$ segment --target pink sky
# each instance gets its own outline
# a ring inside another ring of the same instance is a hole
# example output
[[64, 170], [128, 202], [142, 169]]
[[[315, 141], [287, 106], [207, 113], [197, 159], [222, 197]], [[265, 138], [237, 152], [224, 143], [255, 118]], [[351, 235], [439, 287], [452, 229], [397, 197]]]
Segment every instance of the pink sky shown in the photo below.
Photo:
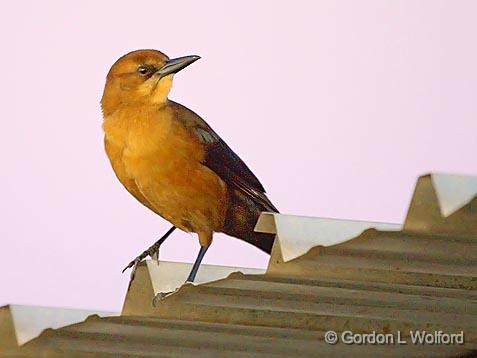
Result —
[[[477, 2], [473, 1], [199, 1], [143, 1], [139, 2], [103, 1], [19, 1], [0, 4], [0, 31], [4, 50], [1, 58], [2, 136], [0, 151], [2, 155], [0, 249], [0, 304], [15, 303], [120, 310], [129, 277], [120, 273], [124, 265], [161, 235], [170, 225], [141, 206], [118, 183], [103, 150], [99, 102], [108, 68], [120, 55], [138, 48], [158, 48], [172, 57], [195, 54], [203, 58], [176, 76], [171, 98], [195, 110], [214, 128], [255, 172], [282, 213], [391, 222], [402, 222], [417, 175], [432, 171], [477, 175], [476, 145], [477, 121]], [[237, 240], [218, 235], [205, 258], [204, 263], [258, 267], [266, 266], [267, 256]], [[198, 240], [179, 231], [162, 247], [161, 258], [166, 260], [193, 261], [198, 251]]]

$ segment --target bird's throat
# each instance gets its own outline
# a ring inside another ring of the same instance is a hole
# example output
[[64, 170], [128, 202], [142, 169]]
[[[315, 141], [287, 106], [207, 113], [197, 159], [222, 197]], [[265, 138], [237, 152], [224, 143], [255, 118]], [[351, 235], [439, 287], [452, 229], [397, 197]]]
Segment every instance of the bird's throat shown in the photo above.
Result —
[[167, 102], [167, 98], [172, 87], [172, 85], [173, 75], [168, 75], [168, 76], [161, 78], [156, 84], [152, 90], [151, 97], [151, 102], [154, 104], [164, 104]]

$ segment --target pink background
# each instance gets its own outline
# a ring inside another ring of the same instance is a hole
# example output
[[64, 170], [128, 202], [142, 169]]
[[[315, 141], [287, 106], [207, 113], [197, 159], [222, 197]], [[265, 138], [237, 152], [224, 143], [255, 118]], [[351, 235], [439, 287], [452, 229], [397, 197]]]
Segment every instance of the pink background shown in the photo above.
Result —
[[[477, 174], [476, 145], [477, 121], [477, 2], [473, 1], [199, 1], [143, 1], [138, 2], [102, 1], [19, 1], [0, 4], [1, 68], [2, 127], [1, 152], [0, 304], [18, 303], [120, 310], [129, 277], [120, 270], [170, 226], [136, 202], [117, 181], [103, 151], [99, 102], [108, 68], [120, 55], [137, 48], [158, 48], [172, 57], [195, 54], [203, 58], [176, 76], [171, 97], [201, 114], [258, 175], [281, 212], [292, 214], [396, 222], [402, 222], [417, 175], [431, 171]], [[268, 258], [256, 249], [218, 234], [204, 263], [265, 267]], [[197, 240], [184, 233], [176, 233], [162, 248], [161, 259], [193, 261], [198, 249]]]

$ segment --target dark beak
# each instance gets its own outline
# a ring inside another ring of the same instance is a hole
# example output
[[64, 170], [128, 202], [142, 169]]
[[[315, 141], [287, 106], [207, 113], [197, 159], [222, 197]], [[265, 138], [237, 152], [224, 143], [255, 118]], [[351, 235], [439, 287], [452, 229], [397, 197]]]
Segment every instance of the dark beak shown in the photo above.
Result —
[[171, 74], [174, 74], [178, 72], [191, 64], [201, 58], [198, 56], [193, 55], [191, 56], [186, 56], [168, 60], [163, 67], [162, 67], [156, 72], [161, 78]]

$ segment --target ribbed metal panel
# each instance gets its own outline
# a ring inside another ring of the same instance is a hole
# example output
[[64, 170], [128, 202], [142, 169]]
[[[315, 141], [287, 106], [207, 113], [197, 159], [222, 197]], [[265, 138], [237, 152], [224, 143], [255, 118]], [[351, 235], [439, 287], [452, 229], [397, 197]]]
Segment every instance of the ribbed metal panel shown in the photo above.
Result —
[[[430, 176], [424, 176], [419, 181], [403, 231], [380, 231], [370, 228], [354, 239], [332, 246], [315, 246], [304, 255], [285, 262], [281, 253], [280, 238], [276, 241], [267, 273], [258, 275], [235, 273], [224, 279], [195, 286], [188, 284], [152, 305], [154, 292], [148, 265], [141, 265], [129, 289], [122, 316], [104, 318], [94, 317], [82, 323], [56, 330], [47, 331], [15, 353], [19, 355], [68, 356], [119, 356], [215, 357], [477, 357], [477, 199], [470, 198], [462, 207], [445, 206], [447, 188], [441, 190], [443, 199], [438, 204], [435, 188]], [[324, 342], [324, 333], [330, 330], [338, 332], [371, 333], [399, 334], [409, 342], [410, 331], [421, 330], [429, 332], [465, 333], [464, 345], [415, 345], [411, 344], [365, 345], [328, 344]], [[446, 218], [441, 215], [442, 208], [454, 208], [450, 214]], [[279, 236], [279, 231], [269, 222], [270, 229]]]
[[324, 332], [307, 329], [298, 329], [271, 327], [249, 326], [176, 320], [167, 320], [149, 317], [130, 317], [94, 319], [56, 331], [51, 330], [44, 333], [41, 339], [26, 345], [21, 351], [17, 352], [18, 356], [69, 357], [98, 356], [151, 356], [174, 357], [350, 357], [445, 357], [472, 356], [469, 346], [421, 346], [399, 345], [378, 346], [374, 345], [347, 345], [343, 344], [329, 345], [323, 341]]

